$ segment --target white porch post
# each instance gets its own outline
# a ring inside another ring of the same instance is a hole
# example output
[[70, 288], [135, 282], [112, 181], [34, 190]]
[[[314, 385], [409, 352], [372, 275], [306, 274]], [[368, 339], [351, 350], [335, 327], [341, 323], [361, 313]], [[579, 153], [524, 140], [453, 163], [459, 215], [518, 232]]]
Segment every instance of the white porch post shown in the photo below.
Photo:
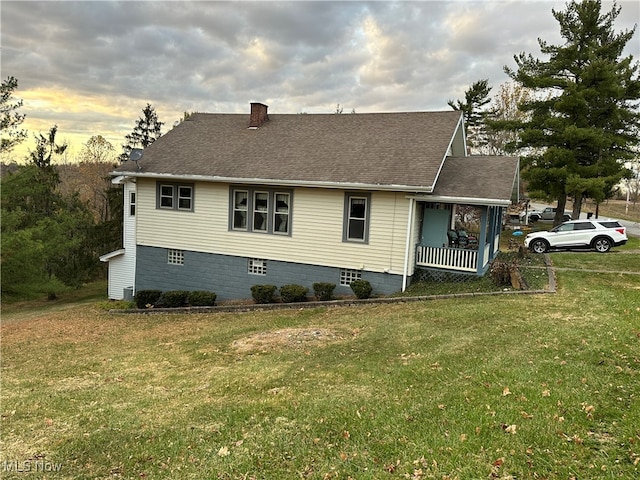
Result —
[[409, 261], [411, 250], [413, 215], [415, 200], [414, 198], [410, 198], [409, 210], [407, 222], [406, 236], [405, 255], [403, 272], [402, 287], [402, 292], [406, 291], [409, 263]]

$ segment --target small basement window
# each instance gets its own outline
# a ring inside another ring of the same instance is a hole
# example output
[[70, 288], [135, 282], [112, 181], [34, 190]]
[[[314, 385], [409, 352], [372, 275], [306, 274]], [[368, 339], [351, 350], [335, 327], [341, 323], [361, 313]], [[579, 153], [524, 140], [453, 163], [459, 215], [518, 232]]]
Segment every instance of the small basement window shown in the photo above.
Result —
[[349, 269], [340, 269], [340, 285], [344, 286], [348, 286], [352, 283], [350, 282], [361, 279], [361, 270]]
[[184, 250], [170, 249], [168, 251], [168, 264], [175, 265], [184, 265]]
[[259, 275], [264, 276], [267, 272], [267, 260], [252, 258], [248, 260], [248, 273], [254, 275]]

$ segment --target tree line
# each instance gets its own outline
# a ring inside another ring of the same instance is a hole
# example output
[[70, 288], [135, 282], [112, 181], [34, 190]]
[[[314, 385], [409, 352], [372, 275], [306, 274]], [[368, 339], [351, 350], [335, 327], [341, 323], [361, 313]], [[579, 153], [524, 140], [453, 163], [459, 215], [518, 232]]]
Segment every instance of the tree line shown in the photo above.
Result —
[[[126, 136], [122, 154], [117, 155], [112, 144], [100, 135], [92, 136], [82, 149], [76, 164], [56, 163], [67, 150], [68, 144], [58, 141], [58, 126], [52, 126], [46, 134], [34, 134], [35, 146], [30, 152], [24, 165], [15, 165], [1, 177], [2, 248], [1, 263], [1, 285], [3, 298], [26, 298], [46, 294], [52, 298], [63, 289], [76, 287], [106, 274], [106, 266], [99, 261], [99, 256], [122, 246], [123, 195], [121, 186], [111, 184], [109, 173], [117, 166], [119, 160], [126, 160], [133, 148], [148, 146], [161, 136], [162, 125], [153, 107], [147, 103], [131, 134]], [[0, 123], [2, 134], [0, 153], [6, 156], [29, 135], [21, 126], [26, 116], [18, 111], [23, 101], [13, 98], [19, 82], [15, 77], [8, 77], [0, 87]]]

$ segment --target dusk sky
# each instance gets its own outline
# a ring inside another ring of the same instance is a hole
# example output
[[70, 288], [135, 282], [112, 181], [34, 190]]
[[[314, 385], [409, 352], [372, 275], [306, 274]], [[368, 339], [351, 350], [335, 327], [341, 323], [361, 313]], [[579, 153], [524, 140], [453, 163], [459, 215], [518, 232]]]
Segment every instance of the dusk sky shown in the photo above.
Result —
[[[75, 157], [92, 135], [101, 135], [109, 140], [120, 154], [122, 144], [147, 103], [155, 107], [166, 133], [184, 112], [249, 113], [249, 102], [267, 103], [270, 113], [333, 113], [339, 103], [347, 113], [448, 110], [447, 100], [463, 99], [464, 91], [474, 82], [487, 77], [494, 92], [508, 79], [503, 66], [515, 67], [513, 55], [524, 51], [542, 59], [537, 38], [560, 45], [559, 26], [551, 10], [565, 10], [565, 1], [540, 0], [315, 2], [109, 1], [1, 1], [1, 77], [16, 76], [20, 85], [14, 96], [25, 101], [20, 111], [28, 116], [22, 126], [30, 131], [29, 139], [7, 159], [21, 160], [34, 145], [33, 135], [58, 124], [58, 139], [70, 142], [69, 161]], [[640, 1], [618, 1], [622, 8], [615, 31], [631, 30], [640, 20]], [[625, 53], [640, 58], [640, 37], [637, 31]], [[613, 2], [603, 0], [603, 12], [609, 11]]]

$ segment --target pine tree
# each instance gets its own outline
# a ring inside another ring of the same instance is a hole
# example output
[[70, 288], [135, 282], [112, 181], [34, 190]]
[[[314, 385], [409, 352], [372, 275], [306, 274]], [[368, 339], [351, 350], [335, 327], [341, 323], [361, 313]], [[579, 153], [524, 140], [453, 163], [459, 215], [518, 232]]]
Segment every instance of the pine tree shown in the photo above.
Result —
[[491, 112], [484, 107], [491, 102], [489, 95], [492, 87], [488, 86], [488, 79], [484, 79], [473, 83], [469, 89], [465, 92], [465, 101], [457, 100], [458, 101], [449, 100], [448, 105], [455, 110], [462, 111], [465, 123], [465, 130], [468, 146], [474, 153], [478, 153], [487, 143], [487, 138], [485, 120]]
[[154, 108], [148, 103], [142, 111], [144, 115], [137, 120], [132, 133], [125, 136], [126, 143], [123, 147], [123, 152], [120, 156], [121, 161], [125, 161], [128, 159], [132, 149], [137, 148], [146, 148], [162, 136], [161, 129], [165, 122], [160, 122]]
[[557, 201], [557, 216], [554, 223], [560, 223], [568, 195], [574, 198], [574, 219], [579, 216], [583, 197], [589, 197], [601, 201], [611, 194], [613, 187], [625, 174], [624, 162], [633, 157], [633, 148], [639, 144], [640, 115], [637, 110], [640, 88], [637, 62], [632, 64], [633, 56], [622, 57], [622, 52], [635, 33], [635, 28], [617, 34], [614, 30], [614, 23], [621, 10], [615, 3], [609, 12], [601, 14], [601, 0], [587, 0], [580, 2], [574, 0], [566, 4], [566, 11], [552, 11], [564, 40], [564, 45], [551, 45], [539, 38], [540, 52], [548, 56], [548, 60], [540, 60], [525, 52], [513, 57], [518, 67], [516, 71], [505, 66], [505, 71], [514, 81], [534, 92], [532, 98], [518, 105], [521, 111], [528, 113], [524, 121], [497, 122], [499, 127], [519, 132], [517, 146], [523, 154], [523, 178], [528, 181], [529, 191]]
[[0, 86], [0, 131], [2, 135], [0, 142], [0, 153], [9, 152], [18, 144], [22, 142], [27, 136], [26, 131], [18, 127], [24, 122], [25, 115], [17, 112], [17, 109], [21, 107], [23, 103], [22, 100], [12, 100], [13, 91], [18, 88], [18, 80], [14, 77], [9, 76]]

